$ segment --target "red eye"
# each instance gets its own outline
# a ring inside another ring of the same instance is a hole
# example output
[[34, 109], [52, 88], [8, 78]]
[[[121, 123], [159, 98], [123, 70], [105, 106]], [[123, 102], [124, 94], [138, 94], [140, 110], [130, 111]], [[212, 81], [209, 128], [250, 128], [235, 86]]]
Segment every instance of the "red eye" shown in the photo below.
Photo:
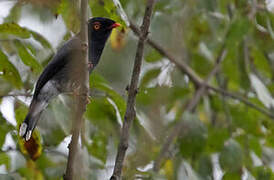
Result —
[[95, 30], [99, 30], [100, 29], [100, 25], [99, 24], [95, 24], [94, 27]]

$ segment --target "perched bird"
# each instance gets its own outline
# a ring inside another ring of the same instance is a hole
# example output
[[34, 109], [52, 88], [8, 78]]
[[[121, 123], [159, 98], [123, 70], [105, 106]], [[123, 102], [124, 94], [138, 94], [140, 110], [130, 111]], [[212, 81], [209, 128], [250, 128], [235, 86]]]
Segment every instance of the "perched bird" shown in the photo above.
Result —
[[55, 97], [61, 93], [68, 92], [72, 92], [75, 88], [79, 87], [79, 82], [81, 82], [78, 75], [80, 71], [84, 71], [83, 70], [82, 66], [89, 68], [90, 73], [95, 67], [99, 61], [106, 42], [113, 28], [120, 26], [120, 24], [110, 19], [106, 18], [99, 17], [95, 17], [88, 20], [88, 54], [89, 62], [88, 67], [87, 66], [81, 57], [81, 51], [83, 51], [83, 43], [81, 42], [79, 34], [69, 40], [58, 50], [56, 54], [48, 65], [47, 65], [37, 81], [32, 101], [31, 102], [28, 113], [24, 121], [20, 126], [19, 135], [23, 137], [27, 141], [29, 140], [34, 129], [39, 119], [41, 114], [48, 104], [51, 99]]

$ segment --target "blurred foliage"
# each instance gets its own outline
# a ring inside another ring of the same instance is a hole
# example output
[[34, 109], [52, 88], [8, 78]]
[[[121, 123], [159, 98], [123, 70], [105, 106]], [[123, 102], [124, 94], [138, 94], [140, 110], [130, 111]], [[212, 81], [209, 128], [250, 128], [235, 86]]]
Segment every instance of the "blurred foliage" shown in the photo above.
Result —
[[[212, 179], [237, 180], [247, 176], [251, 179], [269, 180], [273, 179], [274, 145], [274, 120], [240, 102], [210, 91], [201, 101], [193, 113], [184, 113], [185, 107], [195, 92], [195, 87], [189, 79], [153, 48], [146, 45], [138, 95], [136, 99], [137, 117], [132, 126], [128, 151], [123, 174], [126, 179]], [[274, 111], [274, 53], [273, 48], [274, 30], [274, 14], [267, 10], [264, 1], [242, 0], [172, 0], [157, 1], [151, 24], [150, 37], [160, 44], [179, 60], [183, 60], [200, 76], [205, 78], [210, 72], [223, 45], [227, 51], [220, 70], [210, 83], [221, 88], [240, 94], [256, 105]], [[20, 0], [15, 2], [0, 25], [0, 102], [12, 99], [16, 125], [7, 120], [6, 112], [0, 112], [0, 179], [60, 179], [64, 173], [67, 157], [65, 142], [69, 137], [71, 126], [70, 103], [74, 103], [69, 96], [61, 96], [54, 100], [43, 114], [31, 141], [26, 143], [17, 136], [17, 131], [27, 112], [27, 102], [31, 99], [24, 97], [4, 97], [8, 94], [30, 93], [40, 73], [56, 51], [46, 35], [38, 33], [30, 27], [21, 25], [27, 16], [37, 17], [45, 26], [60, 17], [67, 31], [59, 43], [58, 48], [71, 36], [79, 31], [80, 23], [79, 0]], [[110, 40], [105, 49], [99, 66], [90, 76], [91, 97], [85, 115], [86, 125], [82, 134], [84, 148], [82, 157], [84, 165], [83, 172], [83, 179], [106, 179], [112, 171], [115, 154], [118, 145], [121, 126], [126, 109], [127, 92], [126, 88], [129, 82], [136, 50], [137, 39], [127, 26], [129, 18], [139, 24], [144, 14], [145, 1], [113, 0], [89, 0], [89, 6], [92, 16], [102, 16], [111, 18], [124, 25], [112, 33]], [[161, 166], [159, 173], [153, 172], [151, 166], [157, 157], [166, 137], [178, 121], [183, 121], [184, 128], [170, 150], [168, 158]], [[14, 142], [14, 146], [5, 145], [8, 140]], [[52, 38], [58, 38], [53, 33]]]

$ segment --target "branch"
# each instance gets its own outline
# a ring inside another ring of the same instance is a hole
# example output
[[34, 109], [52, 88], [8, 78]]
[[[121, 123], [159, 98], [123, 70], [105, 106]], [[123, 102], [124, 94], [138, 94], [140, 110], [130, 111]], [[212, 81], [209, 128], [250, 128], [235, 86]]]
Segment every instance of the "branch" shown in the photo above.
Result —
[[[198, 87], [200, 86], [200, 85], [203, 81], [187, 64], [183, 61], [177, 61], [171, 54], [158, 44], [150, 38], [148, 36], [147, 41], [147, 43], [159, 52], [161, 55], [166, 57], [180, 69], [183, 73], [187, 74], [192, 82]], [[141, 33], [138, 27], [132, 22], [130, 22], [130, 27], [134, 33], [138, 36], [140, 36], [140, 32]]]
[[68, 180], [78, 179], [80, 178], [75, 170], [77, 170], [76, 165], [76, 157], [78, 149], [78, 144], [79, 136], [81, 129], [83, 122], [84, 124], [83, 113], [85, 112], [87, 101], [89, 85], [88, 83], [89, 81], [89, 74], [87, 68], [86, 69], [88, 63], [87, 56], [87, 50], [86, 46], [87, 40], [87, 29], [86, 25], [87, 17], [87, 13], [88, 1], [86, 0], [81, 0], [81, 27], [80, 36], [82, 44], [82, 52], [80, 53], [79, 54], [83, 61], [78, 63], [80, 64], [83, 70], [79, 77], [80, 77], [79, 81], [81, 82], [79, 93], [83, 96], [75, 96], [75, 110], [72, 129], [72, 137], [71, 141], [69, 145], [69, 153], [66, 172], [63, 179]]
[[[148, 38], [147, 41], [148, 44], [158, 51], [161, 55], [166, 57], [180, 69], [183, 73], [187, 74], [196, 87], [200, 87], [198, 91], [196, 93], [192, 100], [188, 105], [186, 109], [189, 111], [193, 111], [199, 100], [207, 88], [208, 89], [209, 89], [228, 97], [240, 101], [246, 105], [268, 116], [273, 119], [274, 119], [274, 114], [270, 112], [270, 111], [255, 104], [254, 104], [247, 99], [241, 96], [234, 94], [223, 89], [212, 86], [208, 84], [208, 80], [216, 73], [218, 69], [219, 63], [218, 63], [217, 64], [206, 80], [204, 81], [185, 63], [183, 61], [179, 61], [175, 58], [167, 51], [165, 49], [150, 38]], [[168, 138], [162, 149], [158, 158], [155, 162], [153, 167], [154, 171], [158, 171], [163, 157], [165, 156], [165, 154], [168, 150], [173, 140], [177, 135], [180, 130], [182, 125], [179, 124], [178, 126], [175, 126], [175, 128], [172, 132], [172, 133]], [[133, 23], [131, 21], [130, 27], [134, 33], [138, 36], [140, 36], [140, 31], [137, 26]], [[221, 53], [222, 52], [219, 57], [221, 57], [224, 52], [223, 50], [224, 46], [223, 45]]]
[[[207, 85], [209, 81], [218, 71], [221, 63], [224, 58], [226, 51], [223, 43], [223, 45], [220, 52], [217, 57], [216, 62], [216, 63], [213, 69], [209, 74], [204, 82], [196, 92], [189, 104], [187, 106], [185, 110], [193, 113], [202, 96], [206, 93], [207, 88], [206, 84]], [[183, 121], [179, 121], [174, 127], [171, 131], [171, 133], [167, 138], [161, 150], [159, 155], [155, 161], [154, 163], [153, 170], [156, 172], [158, 172], [161, 164], [167, 153], [172, 143], [182, 130], [184, 126], [184, 125]]]
[[274, 120], [274, 114], [266, 109], [259, 106], [255, 104], [254, 104], [248, 100], [249, 99], [242, 97], [244, 96], [238, 95], [236, 94], [225, 90], [220, 88], [211, 86], [208, 84], [207, 83], [207, 87], [212, 90], [223, 95], [239, 101], [252, 108], [260, 112], [265, 115]]
[[153, 0], [147, 0], [147, 3], [144, 17], [139, 36], [139, 40], [136, 53], [134, 67], [128, 92], [129, 93], [127, 103], [126, 113], [125, 113], [121, 136], [117, 154], [113, 174], [110, 179], [113, 180], [120, 180], [123, 166], [123, 164], [125, 157], [126, 151], [128, 147], [129, 132], [132, 122], [135, 118], [136, 114], [135, 109], [135, 100], [137, 92], [137, 88], [142, 62], [144, 47], [145, 42], [148, 34], [148, 30], [150, 25], [150, 21], [152, 13], [153, 7], [155, 1]]
[[[167, 59], [173, 63], [184, 73], [189, 76], [190, 80], [193, 82], [196, 87], [200, 87], [203, 82], [203, 81], [187, 64], [182, 61], [177, 60], [176, 58], [172, 56], [169, 52], [156, 42], [150, 38], [148, 36], [147, 41], [147, 43], [156, 50], [163, 56], [167, 57]], [[215, 87], [209, 84], [205, 84], [207, 88], [208, 88], [216, 92], [231, 98], [237, 100], [254, 109], [273, 119], [274, 119], [274, 114], [270, 112], [270, 111], [255, 104], [254, 104], [247, 99], [240, 95], [237, 95], [228, 91], [222, 89], [217, 87]], [[130, 27], [135, 34], [135, 35], [140, 36], [140, 31], [136, 25], [134, 25], [131, 21]]]

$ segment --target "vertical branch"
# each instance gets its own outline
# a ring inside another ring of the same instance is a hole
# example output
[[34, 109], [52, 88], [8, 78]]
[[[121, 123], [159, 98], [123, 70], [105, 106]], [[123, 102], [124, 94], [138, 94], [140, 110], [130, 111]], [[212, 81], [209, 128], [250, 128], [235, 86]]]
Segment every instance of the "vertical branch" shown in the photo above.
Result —
[[81, 58], [81, 63], [82, 73], [78, 76], [80, 77], [79, 81], [81, 81], [80, 84], [79, 92], [80, 96], [75, 96], [75, 111], [73, 121], [72, 132], [72, 136], [71, 141], [69, 145], [69, 153], [66, 172], [64, 176], [64, 180], [71, 180], [76, 179], [76, 174], [77, 174], [75, 166], [76, 162], [76, 157], [75, 159], [78, 149], [78, 142], [81, 129], [84, 120], [82, 116], [86, 109], [87, 97], [89, 86], [88, 82], [89, 76], [87, 66], [88, 61], [87, 60], [87, 29], [86, 25], [87, 17], [87, 13], [88, 1], [86, 0], [81, 0], [81, 24], [80, 37], [82, 45], [82, 52], [79, 54], [82, 59]]
[[114, 180], [120, 180], [123, 166], [123, 164], [125, 157], [126, 151], [128, 147], [129, 132], [132, 122], [135, 118], [136, 114], [135, 109], [135, 100], [137, 92], [137, 88], [142, 62], [144, 47], [145, 42], [147, 38], [149, 26], [150, 26], [150, 21], [152, 13], [153, 7], [155, 1], [153, 0], [147, 0], [147, 3], [140, 34], [135, 59], [134, 67], [128, 92], [128, 96], [126, 112], [124, 117], [124, 121], [122, 129], [122, 132], [119, 145], [115, 163], [115, 165], [112, 177], [109, 179]]

